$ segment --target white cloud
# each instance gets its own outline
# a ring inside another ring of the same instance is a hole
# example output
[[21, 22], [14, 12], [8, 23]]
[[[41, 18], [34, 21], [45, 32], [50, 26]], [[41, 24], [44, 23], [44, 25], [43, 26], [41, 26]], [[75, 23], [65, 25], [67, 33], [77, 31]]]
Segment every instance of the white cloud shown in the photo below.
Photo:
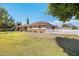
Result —
[[50, 24], [56, 25], [62, 27], [60, 26], [64, 23], [62, 22], [57, 20], [49, 23], [52, 23]]
[[[67, 21], [66, 23], [68, 24], [69, 23], [73, 25], [75, 25], [79, 27], [79, 20], [71, 19], [73, 20], [68, 21], [70, 22]], [[55, 21], [50, 22], [51, 24], [56, 25], [62, 27], [60, 26], [64, 23], [62, 22], [57, 20]]]

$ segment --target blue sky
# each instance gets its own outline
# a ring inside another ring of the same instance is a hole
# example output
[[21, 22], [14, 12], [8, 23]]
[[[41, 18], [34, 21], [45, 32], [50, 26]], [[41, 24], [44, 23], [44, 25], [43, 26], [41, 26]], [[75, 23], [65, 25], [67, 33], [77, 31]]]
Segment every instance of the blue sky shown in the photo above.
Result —
[[[27, 4], [21, 3], [5, 3], [3, 4], [4, 3], [0, 4], [1, 7], [3, 7], [7, 9], [9, 14], [15, 19], [15, 22], [22, 22], [24, 25], [26, 22], [27, 16], [29, 18], [30, 22], [30, 23], [38, 21], [44, 21], [48, 22], [52, 24], [60, 25], [63, 23], [59, 21], [58, 20], [58, 19], [54, 17], [48, 15], [44, 12], [47, 10], [48, 4], [44, 3], [25, 3]], [[79, 22], [74, 20], [69, 21], [74, 24], [79, 25]]]

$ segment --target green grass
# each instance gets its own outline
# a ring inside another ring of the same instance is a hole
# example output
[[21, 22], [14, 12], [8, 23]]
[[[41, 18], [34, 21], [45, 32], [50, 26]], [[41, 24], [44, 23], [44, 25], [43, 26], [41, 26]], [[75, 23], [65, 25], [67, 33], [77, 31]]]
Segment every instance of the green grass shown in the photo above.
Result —
[[[59, 46], [57, 44], [55, 40], [56, 36], [51, 34], [39, 33], [41, 34], [37, 33], [33, 33], [21, 32], [1, 32], [0, 35], [0, 55], [3, 56], [61, 56], [66, 55], [68, 54], [64, 52], [63, 48], [62, 48]], [[68, 35], [67, 37], [69, 37]]]

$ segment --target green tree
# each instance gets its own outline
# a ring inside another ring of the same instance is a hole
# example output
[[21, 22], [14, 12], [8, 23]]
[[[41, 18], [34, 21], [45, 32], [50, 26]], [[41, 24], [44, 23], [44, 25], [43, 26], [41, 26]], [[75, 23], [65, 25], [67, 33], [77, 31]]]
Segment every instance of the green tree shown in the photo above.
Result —
[[75, 17], [75, 19], [79, 19], [79, 4], [77, 3], [51, 3], [49, 4], [48, 5], [48, 11], [47, 12], [48, 14], [56, 17], [60, 19], [59, 20], [64, 22], [69, 21], [70, 21], [70, 18], [71, 20], [74, 15]]
[[12, 18], [11, 16], [9, 19], [9, 16], [8, 11], [4, 8], [0, 7], [0, 30], [5, 31], [7, 31], [9, 27], [11, 28], [14, 24], [15, 23], [13, 19]]
[[27, 24], [29, 24], [29, 18], [27, 18]]
[[15, 28], [15, 23], [13, 18], [11, 16], [8, 20], [8, 24], [7, 22], [8, 28], [10, 30], [14, 30]]
[[4, 31], [6, 29], [7, 25], [5, 24], [7, 24], [8, 16], [8, 11], [5, 9], [1, 7], [0, 10], [0, 29], [2, 29]]
[[17, 26], [19, 26], [23, 24], [21, 22], [17, 22], [16, 25]]
[[8, 20], [8, 27], [13, 27], [15, 24], [14, 20], [11, 16]]

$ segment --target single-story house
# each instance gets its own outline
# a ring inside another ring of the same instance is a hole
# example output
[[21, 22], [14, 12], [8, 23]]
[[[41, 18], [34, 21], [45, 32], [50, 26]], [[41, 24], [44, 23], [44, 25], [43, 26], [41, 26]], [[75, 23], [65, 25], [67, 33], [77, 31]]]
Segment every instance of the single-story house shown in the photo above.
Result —
[[21, 26], [16, 26], [16, 31], [22, 31], [33, 32], [37, 32], [42, 33], [53, 30], [54, 28], [55, 30], [55, 26], [47, 22], [39, 21], [40, 22], [35, 22], [30, 24], [20, 25]]

